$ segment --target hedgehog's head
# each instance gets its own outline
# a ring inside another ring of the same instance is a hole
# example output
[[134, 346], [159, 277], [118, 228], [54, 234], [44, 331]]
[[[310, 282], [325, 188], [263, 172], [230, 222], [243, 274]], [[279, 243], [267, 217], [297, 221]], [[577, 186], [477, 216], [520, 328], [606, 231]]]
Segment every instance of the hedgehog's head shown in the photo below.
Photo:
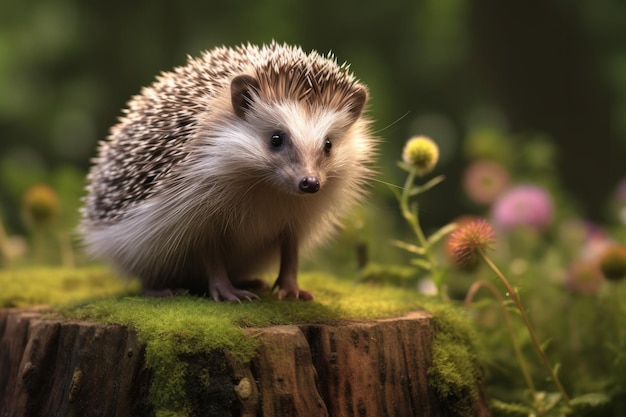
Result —
[[268, 183], [289, 193], [298, 194], [316, 193], [340, 182], [348, 176], [353, 176], [360, 182], [364, 171], [363, 165], [371, 159], [372, 146], [366, 131], [368, 123], [361, 117], [368, 97], [366, 88], [355, 81], [353, 77], [327, 59], [325, 65], [334, 71], [331, 77], [328, 71], [315, 71], [310, 61], [307, 66], [301, 61], [290, 67], [277, 70], [258, 71], [255, 76], [245, 74], [236, 76], [231, 80], [230, 87], [232, 110], [245, 128], [243, 133], [246, 147], [252, 144], [256, 160], [263, 161], [264, 172], [259, 173]]

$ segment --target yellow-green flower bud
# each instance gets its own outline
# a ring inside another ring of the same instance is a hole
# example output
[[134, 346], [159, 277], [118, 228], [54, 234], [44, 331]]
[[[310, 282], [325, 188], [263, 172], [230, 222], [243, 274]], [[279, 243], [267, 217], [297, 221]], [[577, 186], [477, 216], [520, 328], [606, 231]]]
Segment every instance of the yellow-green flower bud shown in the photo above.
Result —
[[432, 171], [438, 161], [439, 155], [439, 149], [436, 143], [429, 138], [424, 136], [417, 136], [408, 140], [403, 150], [402, 156], [403, 162], [411, 168], [418, 176], [422, 176]]
[[28, 189], [23, 198], [23, 212], [26, 223], [30, 226], [35, 227], [45, 227], [57, 220], [60, 210], [58, 197], [54, 190], [48, 186], [43, 184], [37, 184]]

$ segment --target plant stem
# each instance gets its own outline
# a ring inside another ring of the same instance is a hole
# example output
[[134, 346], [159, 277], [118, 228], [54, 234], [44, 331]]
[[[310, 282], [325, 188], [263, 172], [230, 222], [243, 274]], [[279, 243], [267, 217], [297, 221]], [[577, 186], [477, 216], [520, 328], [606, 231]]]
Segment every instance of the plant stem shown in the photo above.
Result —
[[435, 284], [439, 293], [442, 294], [441, 281], [438, 263], [432, 252], [431, 248], [427, 240], [419, 223], [419, 218], [417, 205], [416, 203], [412, 211], [409, 206], [409, 200], [412, 188], [416, 175], [414, 171], [410, 171], [405, 182], [400, 199], [401, 210], [404, 218], [408, 222], [418, 241], [418, 245], [424, 249], [425, 256], [430, 264], [430, 271], [434, 279]]
[[415, 234], [418, 238], [419, 243], [423, 246], [423, 241], [419, 239], [420, 234], [423, 236], [417, 220], [411, 211], [409, 207], [409, 196], [411, 188], [415, 178], [415, 173], [410, 172], [405, 182], [400, 199], [400, 203], [401, 209], [403, 216], [408, 223]]
[[465, 307], [469, 310], [471, 306], [474, 296], [481, 287], [487, 288], [498, 301], [503, 314], [505, 324], [510, 335], [517, 360], [525, 380], [532, 394], [533, 399], [536, 397], [536, 390], [529, 373], [527, 365], [522, 353], [516, 336], [513, 327], [512, 321], [509, 313], [505, 305], [505, 301], [495, 286], [489, 282], [484, 280], [480, 280], [473, 283], [468, 292], [465, 299]]
[[498, 277], [504, 284], [516, 305], [519, 311], [537, 350], [550, 374], [553, 381], [557, 387], [567, 405], [569, 406], [570, 400], [558, 377], [554, 371], [534, 332], [527, 316], [515, 291], [512, 287], [507, 279], [487, 255], [481, 252], [481, 256]]

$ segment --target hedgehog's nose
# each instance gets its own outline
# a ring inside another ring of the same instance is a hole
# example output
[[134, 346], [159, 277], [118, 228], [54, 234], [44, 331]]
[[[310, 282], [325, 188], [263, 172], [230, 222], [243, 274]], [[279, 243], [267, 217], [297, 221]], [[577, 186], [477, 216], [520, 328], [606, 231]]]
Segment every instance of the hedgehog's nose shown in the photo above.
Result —
[[319, 180], [315, 177], [306, 177], [302, 178], [299, 184], [299, 188], [301, 192], [308, 193], [313, 193], [317, 192], [320, 188], [320, 184]]

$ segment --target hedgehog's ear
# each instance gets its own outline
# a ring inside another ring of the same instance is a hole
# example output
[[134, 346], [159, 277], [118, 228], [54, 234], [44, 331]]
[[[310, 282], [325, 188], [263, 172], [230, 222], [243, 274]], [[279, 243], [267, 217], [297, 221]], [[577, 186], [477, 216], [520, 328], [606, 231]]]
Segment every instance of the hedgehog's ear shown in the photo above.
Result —
[[247, 110], [250, 108], [253, 100], [253, 95], [258, 95], [259, 87], [258, 81], [254, 77], [247, 75], [240, 75], [231, 80], [231, 98], [233, 109], [236, 115], [244, 119]]
[[368, 97], [368, 94], [366, 88], [358, 85], [352, 93], [348, 98], [346, 106], [353, 123], [359, 118], [363, 110]]

